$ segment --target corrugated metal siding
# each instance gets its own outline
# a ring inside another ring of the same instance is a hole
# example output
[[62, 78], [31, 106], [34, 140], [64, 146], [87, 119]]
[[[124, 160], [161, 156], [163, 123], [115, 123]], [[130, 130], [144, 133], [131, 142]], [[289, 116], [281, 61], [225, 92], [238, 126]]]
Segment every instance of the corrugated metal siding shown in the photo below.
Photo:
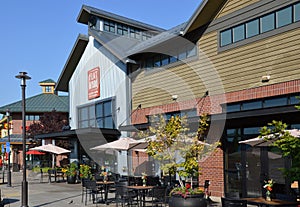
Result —
[[[117, 114], [117, 125], [124, 120], [127, 116], [127, 104], [128, 102], [125, 95], [126, 93], [126, 81], [127, 77], [125, 71], [125, 65], [117, 64], [124, 68], [120, 68], [115, 64], [114, 57], [108, 57], [104, 55], [108, 52], [103, 53], [103, 48], [96, 44], [94, 46], [94, 39], [90, 36], [90, 40], [86, 49], [71, 79], [69, 84], [70, 92], [70, 100], [72, 108], [70, 109], [71, 123], [72, 128], [77, 128], [77, 107], [82, 106], [86, 104], [90, 104], [107, 98], [116, 97], [116, 108], [120, 107], [120, 110]], [[90, 70], [96, 67], [100, 67], [100, 97], [92, 100], [88, 100], [88, 81], [87, 75], [89, 70]]]
[[221, 10], [216, 17], [217, 18], [219, 18], [226, 15], [234, 12], [240, 9], [255, 3], [259, 1], [260, 0], [229, 0], [224, 6]]

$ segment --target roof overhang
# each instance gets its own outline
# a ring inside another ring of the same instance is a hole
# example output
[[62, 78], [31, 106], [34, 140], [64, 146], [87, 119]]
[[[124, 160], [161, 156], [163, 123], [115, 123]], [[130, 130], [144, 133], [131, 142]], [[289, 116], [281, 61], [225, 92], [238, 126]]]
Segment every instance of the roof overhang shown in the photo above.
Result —
[[213, 0], [215, 1], [207, 0], [203, 0], [194, 13], [188, 21], [188, 22], [185, 28], [182, 32], [183, 36], [184, 35], [196, 29], [205, 25], [211, 21], [212, 21], [215, 16], [217, 13], [219, 11], [226, 1], [227, 0]]
[[68, 86], [70, 78], [71, 78], [76, 68], [79, 61], [80, 61], [81, 57], [84, 52], [89, 40], [88, 36], [81, 34], [79, 34], [73, 47], [71, 52], [59, 77], [55, 90], [57, 91], [68, 92], [69, 90]]

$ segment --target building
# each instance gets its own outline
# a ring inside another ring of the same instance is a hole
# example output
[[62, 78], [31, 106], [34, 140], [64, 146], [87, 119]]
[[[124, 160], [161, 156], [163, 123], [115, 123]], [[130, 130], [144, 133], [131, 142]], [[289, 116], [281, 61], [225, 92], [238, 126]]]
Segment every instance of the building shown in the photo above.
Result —
[[[74, 133], [69, 136], [78, 140], [81, 145], [74, 148], [79, 151], [77, 159], [82, 160], [87, 156], [92, 159], [101, 162], [101, 156], [88, 150], [91, 146], [116, 139], [120, 136], [128, 136], [140, 130], [149, 128], [151, 116], [158, 114], [173, 115], [188, 115], [190, 123], [195, 124], [199, 115], [207, 112], [210, 116], [210, 129], [206, 139], [212, 141], [220, 140], [223, 146], [201, 163], [203, 170], [199, 181], [210, 180], [210, 190], [213, 196], [221, 196], [227, 193], [237, 192], [241, 197], [263, 195], [263, 180], [273, 177], [286, 193], [290, 183], [275, 168], [287, 166], [288, 161], [271, 155], [268, 148], [251, 148], [237, 142], [257, 136], [260, 128], [272, 120], [283, 120], [292, 128], [299, 127], [299, 111], [293, 106], [298, 103], [297, 97], [300, 91], [298, 70], [300, 60], [298, 50], [300, 42], [299, 40], [300, 0], [287, 1], [255, 0], [243, 1], [231, 0], [208, 1], [204, 0], [199, 6], [188, 21], [167, 31], [94, 8], [83, 6], [76, 21], [88, 25], [88, 37], [80, 34], [60, 76], [56, 90], [69, 92], [70, 102], [70, 124]], [[120, 173], [123, 164], [120, 158], [117, 162]], [[65, 137], [62, 132], [55, 137]]]
[[[262, 187], [266, 179], [271, 178], [275, 179], [282, 193], [288, 193], [289, 187], [289, 182], [281, 173], [278, 168], [287, 166], [288, 161], [277, 156], [271, 156], [274, 152], [267, 148], [250, 148], [245, 145], [240, 145], [238, 141], [258, 136], [261, 127], [274, 120], [281, 120], [289, 124], [289, 128], [299, 128], [299, 112], [294, 106], [300, 101], [296, 98], [300, 93], [299, 80], [299, 49], [300, 1], [290, 1], [252, 0], [248, 1], [231, 0], [227, 1], [202, 1], [198, 8], [187, 22], [162, 33], [131, 49], [128, 53], [128, 58], [137, 64], [129, 64], [128, 67], [131, 84], [132, 106], [133, 112], [131, 125], [123, 126], [121, 130], [137, 130], [146, 129], [150, 124], [150, 117], [156, 114], [165, 114], [166, 116], [187, 114], [191, 121], [202, 113], [210, 114], [211, 126], [206, 140], [219, 139], [224, 145], [201, 164], [203, 170], [199, 181], [210, 180], [210, 190], [213, 196], [221, 196], [227, 193], [237, 192], [241, 196], [260, 196], [264, 193]], [[135, 109], [141, 104], [142, 108]]]
[[[68, 117], [69, 103], [68, 96], [64, 96], [58, 95], [55, 91], [56, 82], [51, 79], [48, 79], [40, 82], [39, 83], [42, 89], [42, 93], [32, 97], [26, 98], [26, 113], [25, 117], [26, 121], [26, 127], [28, 127], [33, 123], [39, 121], [40, 117], [46, 112], [50, 112], [54, 110], [58, 113], [64, 115]], [[2, 136], [0, 140], [0, 144], [6, 148], [6, 144], [8, 141], [8, 129], [5, 125], [7, 122], [7, 118], [6, 113], [9, 109], [9, 121], [10, 125], [9, 130], [10, 138], [11, 162], [15, 170], [20, 169], [20, 165], [22, 165], [22, 139], [22, 101], [18, 101], [13, 103], [0, 107], [0, 113], [3, 114], [3, 118], [1, 121], [2, 125], [1, 132]], [[31, 140], [27, 137], [26, 143], [29, 145]], [[52, 140], [48, 140], [48, 142], [52, 142]]]
[[126, 152], [120, 152], [118, 156], [118, 160], [106, 160], [102, 155], [95, 151], [91, 151], [90, 148], [118, 139], [121, 136], [126, 137], [128, 133], [121, 133], [118, 129], [121, 124], [130, 122], [131, 101], [129, 93], [129, 88], [131, 84], [129, 82], [127, 66], [130, 61], [126, 56], [126, 52], [135, 45], [142, 42], [163, 31], [161, 28], [156, 27], [88, 6], [83, 5], [77, 18], [77, 22], [87, 25], [88, 31], [88, 36], [80, 34], [76, 41], [69, 57], [61, 73], [55, 90], [69, 93], [69, 100], [70, 104], [69, 113], [70, 131], [59, 133], [53, 133], [37, 136], [35, 137], [42, 139], [50, 138], [61, 139], [65, 138], [71, 140], [73, 146], [70, 158], [70, 162], [77, 161], [81, 163], [87, 163], [91, 161], [97, 165], [106, 165], [120, 172], [127, 166]]

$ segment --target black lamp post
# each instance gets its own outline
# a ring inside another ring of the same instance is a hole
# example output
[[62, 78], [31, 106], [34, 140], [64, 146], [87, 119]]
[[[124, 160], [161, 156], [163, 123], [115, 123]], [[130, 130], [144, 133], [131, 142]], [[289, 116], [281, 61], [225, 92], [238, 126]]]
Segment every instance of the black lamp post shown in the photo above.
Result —
[[21, 207], [28, 207], [28, 184], [26, 178], [26, 129], [25, 110], [25, 96], [26, 80], [28, 80], [32, 78], [28, 76], [27, 77], [27, 72], [19, 72], [19, 75], [15, 76], [17, 78], [21, 80], [22, 96], [22, 129], [23, 151], [23, 173], [22, 190], [21, 195], [22, 193], [22, 203]]
[[[7, 180], [7, 186], [10, 187], [11, 187], [11, 174], [10, 159], [11, 150], [10, 149], [6, 149], [7, 152], [8, 150], [8, 165]], [[10, 147], [10, 126], [9, 121], [10, 123], [10, 113], [9, 109], [6, 110], [7, 123], [8, 141]], [[7, 146], [8, 148], [8, 145]]]

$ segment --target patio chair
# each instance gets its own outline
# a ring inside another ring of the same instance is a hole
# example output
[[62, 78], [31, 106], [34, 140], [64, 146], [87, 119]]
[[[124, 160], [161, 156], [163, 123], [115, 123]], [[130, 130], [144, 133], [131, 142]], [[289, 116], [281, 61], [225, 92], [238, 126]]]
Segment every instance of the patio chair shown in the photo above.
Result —
[[97, 204], [96, 205], [97, 207], [98, 199], [98, 194], [102, 195], [101, 196], [102, 201], [104, 200], [103, 196], [104, 192], [103, 193], [103, 188], [99, 188], [99, 187], [96, 182], [96, 180], [85, 180], [84, 184], [85, 188], [85, 205], [87, 205], [87, 197], [92, 198], [92, 202]]
[[116, 182], [115, 187], [115, 202], [117, 207], [118, 207], [120, 203], [122, 207], [127, 206], [133, 206], [134, 204], [138, 204], [138, 196], [136, 192], [131, 190], [126, 187], [127, 183], [125, 182]]
[[156, 186], [158, 187], [154, 187], [149, 193], [150, 198], [151, 196], [151, 200], [152, 206], [166, 206], [167, 201], [166, 197], [167, 193], [167, 187], [165, 186]]
[[221, 197], [221, 199], [222, 207], [247, 207], [247, 201], [245, 200], [239, 199], [229, 198]]

